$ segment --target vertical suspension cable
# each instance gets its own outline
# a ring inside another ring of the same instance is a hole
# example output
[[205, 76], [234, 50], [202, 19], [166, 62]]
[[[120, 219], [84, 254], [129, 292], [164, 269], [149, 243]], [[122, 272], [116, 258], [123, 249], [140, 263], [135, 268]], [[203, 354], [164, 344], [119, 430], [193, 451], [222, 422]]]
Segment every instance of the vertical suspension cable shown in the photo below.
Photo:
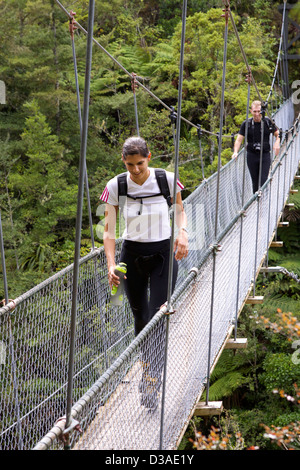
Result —
[[204, 165], [202, 149], [201, 138], [203, 133], [200, 125], [198, 125], [197, 128], [197, 132], [199, 143], [199, 148], [201, 163], [202, 174], [202, 178], [203, 180], [205, 179], [204, 170]]
[[212, 336], [213, 320], [214, 306], [215, 284], [216, 261], [216, 257], [218, 249], [217, 242], [218, 222], [219, 202], [220, 180], [221, 160], [222, 140], [224, 112], [225, 79], [226, 73], [227, 50], [228, 30], [228, 23], [230, 7], [229, 6], [229, 0], [225, 0], [225, 21], [224, 48], [223, 58], [222, 85], [221, 110], [220, 111], [220, 129], [218, 143], [218, 158], [217, 181], [216, 197], [215, 220], [214, 234], [215, 244], [213, 251], [212, 283], [211, 294], [211, 307], [210, 314], [209, 337], [208, 353], [207, 372], [206, 397], [206, 404], [208, 404], [209, 398], [210, 374], [211, 348]]
[[[83, 196], [84, 178], [86, 163], [85, 164], [87, 141], [89, 106], [90, 86], [90, 82], [92, 55], [92, 46], [94, 15], [94, 6], [95, 0], [89, 0], [88, 27], [86, 63], [84, 101], [83, 108], [82, 131], [80, 153], [79, 178], [77, 204], [76, 229], [75, 250], [74, 259], [73, 278], [72, 301], [71, 315], [70, 336], [70, 345], [69, 364], [68, 377], [67, 396], [66, 419], [66, 428], [69, 428], [71, 423], [71, 414], [73, 387], [74, 363], [76, 328], [77, 304], [79, 269], [81, 234]], [[69, 437], [67, 434], [65, 449], [69, 449]]]
[[272, 191], [273, 173], [270, 178], [269, 193], [269, 197], [268, 216], [268, 223], [266, 245], [266, 260], [265, 264], [267, 268], [268, 267], [269, 261], [269, 247], [270, 229], [271, 210]]
[[[271, 209], [272, 189], [273, 177], [274, 179], [273, 171], [271, 171], [270, 184], [269, 192], [270, 190], [269, 198], [268, 219], [268, 224], [266, 245], [266, 267], [268, 267], [269, 263], [269, 245], [270, 231]], [[277, 199], [276, 214], [278, 214], [279, 191], [280, 183], [280, 170], [281, 164], [280, 162], [278, 169]], [[281, 149], [282, 140], [281, 142], [282, 136], [282, 129], [279, 130], [280, 142], [280, 147]], [[276, 226], [276, 234], [277, 232], [277, 224]], [[278, 217], [276, 217], [276, 222], [278, 219]], [[274, 159], [274, 161], [276, 157], [275, 155]], [[279, 154], [280, 156], [280, 151]]]
[[[21, 426], [20, 413], [19, 399], [18, 394], [18, 384], [16, 366], [15, 354], [13, 337], [11, 321], [11, 314], [12, 313], [8, 312], [9, 338], [9, 349], [10, 353], [12, 374], [13, 388], [13, 392], [15, 403], [17, 425], [18, 443], [18, 450], [23, 450], [23, 442]], [[0, 239], [2, 271], [4, 286], [5, 306], [9, 303], [8, 289], [5, 258], [5, 254], [3, 236], [1, 214], [0, 210]]]
[[[288, 17], [285, 15], [283, 19], [284, 21], [283, 42], [283, 79], [284, 99], [286, 100], [288, 99], [290, 94], [289, 92], [288, 71], [288, 48]], [[284, 3], [285, 3], [286, 6], [286, 0]]]
[[177, 120], [175, 109], [174, 111], [174, 107], [171, 107], [170, 116], [171, 124], [172, 128], [173, 140], [174, 148], [175, 150], [176, 142], [176, 128], [175, 130], [176, 122], [176, 118]]
[[[282, 207], [284, 207], [286, 201], [285, 200], [285, 196], [286, 178], [286, 173], [287, 159], [286, 157], [284, 163], [284, 167], [283, 188], [283, 194]], [[286, 144], [285, 152], [288, 152], [288, 144], [289, 134], [289, 130], [286, 130], [285, 133], [285, 146]], [[277, 236], [277, 227], [276, 229], [276, 238]], [[287, 201], [289, 198], [288, 196]]]
[[[293, 125], [291, 131], [291, 139], [292, 137], [291, 146], [291, 156], [293, 155], [293, 151], [295, 148], [295, 125]], [[289, 159], [290, 169], [289, 187], [289, 191], [291, 190], [293, 185], [292, 170], [292, 163], [293, 159], [291, 158]]]
[[[163, 434], [164, 414], [165, 394], [167, 363], [169, 328], [169, 322], [170, 314], [173, 309], [171, 303], [172, 286], [173, 274], [174, 254], [173, 252], [176, 208], [173, 212], [171, 228], [170, 253], [169, 260], [168, 283], [167, 311], [166, 318], [166, 336], [164, 358], [164, 367], [163, 374], [162, 395], [161, 419], [160, 430], [160, 441], [159, 448], [163, 449]], [[176, 199], [177, 191], [178, 168], [180, 137], [181, 116], [182, 94], [183, 73], [184, 57], [185, 34], [187, 10], [187, 0], [183, 0], [182, 15], [182, 25], [181, 42], [180, 57], [179, 74], [178, 97], [178, 108], [176, 128], [175, 159], [175, 161], [173, 191], [173, 208], [176, 207]]]
[[[80, 136], [82, 139], [82, 125], [81, 108], [79, 88], [77, 68], [77, 61], [76, 56], [74, 36], [74, 32], [76, 28], [76, 25], [74, 21], [75, 12], [71, 11], [70, 13], [71, 17], [69, 21], [69, 28], [71, 39], [73, 60], [76, 92], [77, 100], [78, 115], [79, 121]], [[92, 218], [90, 199], [88, 177], [86, 163], [85, 166], [85, 170], [84, 175], [86, 191], [87, 203], [90, 228], [90, 231], [92, 246], [93, 251], [95, 247], [94, 236]]]
[[266, 111], [265, 103], [262, 103], [261, 106], [261, 112], [262, 116], [261, 121], [261, 139], [260, 146], [261, 144], [260, 153], [260, 158], [259, 171], [258, 188], [260, 191], [261, 186], [262, 186], [261, 182], [262, 176], [262, 169], [263, 149], [264, 138], [265, 120], [265, 109]]
[[136, 79], [136, 74], [132, 72], [132, 76], [131, 85], [133, 93], [134, 101], [135, 119], [136, 123], [136, 127], [137, 135], [140, 136], [139, 127], [138, 113], [136, 95], [136, 90], [138, 87], [138, 85]]
[[268, 103], [274, 87], [279, 65], [282, 52], [282, 48], [284, 29], [285, 24], [286, 6], [286, 0], [284, 0], [283, 16], [281, 29], [281, 33], [280, 38], [279, 47], [276, 64], [275, 68], [272, 82], [269, 94], [266, 100], [267, 104]]
[[[77, 103], [79, 124], [80, 133], [80, 137], [82, 140], [82, 124], [81, 107], [79, 87], [77, 67], [77, 63], [75, 47], [74, 33], [77, 28], [75, 21], [75, 17], [76, 13], [70, 10], [69, 28], [71, 39], [74, 70]], [[92, 244], [92, 249], [95, 249], [94, 235], [91, 208], [89, 190], [89, 185], [88, 178], [86, 160], [85, 163], [85, 167], [84, 176], [86, 192], [89, 219], [91, 240]], [[106, 338], [107, 336], [105, 321], [103, 317], [102, 309], [100, 309], [101, 313], [100, 318], [102, 325], [103, 330], [103, 334]], [[94, 265], [96, 281], [97, 288], [99, 292], [101, 288], [99, 284], [99, 280], [97, 276], [97, 262], [94, 258]], [[106, 367], [108, 366], [107, 352], [105, 348], [104, 352], [104, 356]], [[104, 344], [108, 344], [107, 342]]]
[[258, 236], [258, 232], [260, 213], [260, 203], [262, 194], [261, 193], [261, 187], [262, 169], [263, 149], [264, 137], [265, 115], [265, 111], [266, 107], [265, 103], [261, 103], [261, 115], [262, 113], [261, 122], [261, 139], [260, 146], [261, 144], [260, 152], [259, 175], [258, 181], [257, 204], [257, 211], [256, 228], [255, 251], [254, 262], [253, 285], [253, 295], [255, 298], [256, 282], [256, 270], [257, 258]]
[[[276, 221], [278, 221], [279, 215], [279, 191], [277, 191], [277, 197], [276, 214]], [[278, 170], [278, 188], [280, 187], [280, 183], [281, 169], [281, 162], [280, 162]], [[275, 240], [277, 240], [277, 226], [276, 224], [275, 235]]]
[[[242, 200], [241, 207], [244, 208], [245, 198], [245, 187], [246, 165], [246, 155], [247, 151], [246, 149], [248, 141], [248, 124], [249, 120], [250, 98], [251, 78], [251, 74], [248, 74], [246, 80], [248, 83], [247, 101], [246, 112], [245, 140], [244, 146], [243, 157], [243, 168], [242, 173], [243, 177], [242, 182]], [[235, 323], [234, 338], [236, 342], [237, 336], [237, 324], [238, 318], [239, 296], [240, 281], [241, 261], [242, 242], [243, 236], [243, 225], [244, 213], [241, 213], [240, 226], [239, 252], [238, 259], [237, 289], [236, 304]]]

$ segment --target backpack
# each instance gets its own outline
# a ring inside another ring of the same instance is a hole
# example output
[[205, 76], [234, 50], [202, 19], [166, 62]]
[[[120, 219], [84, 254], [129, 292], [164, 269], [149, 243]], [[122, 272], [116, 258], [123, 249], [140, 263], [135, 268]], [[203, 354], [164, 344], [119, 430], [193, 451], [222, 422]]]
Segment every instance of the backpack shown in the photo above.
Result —
[[[143, 203], [142, 200], [146, 198], [162, 195], [165, 198], [168, 205], [170, 208], [172, 205], [170, 192], [165, 170], [156, 168], [155, 173], [156, 178], [160, 191], [160, 193], [147, 196], [132, 196], [127, 193], [127, 172], [119, 175], [117, 179], [118, 183], [118, 191], [119, 205], [121, 210], [124, 205], [124, 197], [120, 201], [120, 196], [126, 196], [134, 200], [141, 199], [141, 207]], [[141, 212], [140, 209], [139, 216]]]

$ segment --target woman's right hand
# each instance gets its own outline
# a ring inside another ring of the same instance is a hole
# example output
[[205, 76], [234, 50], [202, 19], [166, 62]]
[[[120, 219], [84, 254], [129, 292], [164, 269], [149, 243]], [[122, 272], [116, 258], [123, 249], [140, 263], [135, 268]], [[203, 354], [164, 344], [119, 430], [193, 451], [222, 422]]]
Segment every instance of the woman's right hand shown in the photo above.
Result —
[[116, 275], [115, 272], [116, 265], [113, 265], [108, 268], [108, 280], [110, 288], [112, 289], [113, 285], [118, 286], [120, 282], [119, 278], [120, 277]]

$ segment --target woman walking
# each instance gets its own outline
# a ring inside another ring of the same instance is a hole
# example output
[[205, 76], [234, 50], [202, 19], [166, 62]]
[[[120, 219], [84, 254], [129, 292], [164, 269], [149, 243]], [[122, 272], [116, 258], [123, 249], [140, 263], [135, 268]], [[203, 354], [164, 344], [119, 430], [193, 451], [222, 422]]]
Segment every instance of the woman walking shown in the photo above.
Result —
[[[125, 195], [120, 196], [120, 175], [115, 177], [108, 182], [100, 198], [106, 204], [105, 215], [105, 224], [103, 240], [107, 261], [109, 286], [118, 285], [120, 281], [118, 276], [115, 272], [116, 265], [115, 258], [115, 229], [118, 210], [122, 208], [125, 224], [120, 260], [128, 265], [125, 283], [125, 291], [133, 313], [135, 333], [137, 335], [166, 301], [168, 292], [168, 278], [170, 249], [174, 251], [172, 286], [174, 291], [178, 269], [178, 262], [188, 255], [188, 248], [187, 219], [184, 210], [181, 195], [182, 185], [177, 179], [176, 194], [176, 200], [174, 205], [175, 220], [179, 230], [173, 247], [170, 246], [171, 232], [168, 199], [162, 192], [155, 169], [149, 167], [151, 155], [145, 140], [139, 137], [131, 137], [124, 142], [122, 153], [122, 159], [127, 171], [122, 181], [126, 188]], [[153, 383], [156, 393], [160, 383], [161, 366], [161, 353], [150, 351], [155, 360], [149, 360], [150, 352], [144, 350], [143, 355], [144, 371], [140, 389], [143, 393], [150, 384], [153, 390]], [[165, 170], [160, 176], [167, 183], [169, 194], [173, 196], [174, 174]], [[151, 403], [143, 398], [142, 403], [151, 408]], [[150, 366], [155, 363], [155, 368]]]

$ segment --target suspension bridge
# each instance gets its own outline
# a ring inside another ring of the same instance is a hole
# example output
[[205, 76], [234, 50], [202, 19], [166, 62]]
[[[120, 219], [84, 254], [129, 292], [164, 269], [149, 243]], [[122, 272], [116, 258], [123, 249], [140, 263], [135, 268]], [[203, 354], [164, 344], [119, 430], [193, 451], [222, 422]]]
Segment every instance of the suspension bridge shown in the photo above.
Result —
[[[111, 306], [104, 250], [93, 247], [92, 252], [82, 258], [75, 254], [74, 263], [14, 300], [10, 300], [6, 287], [6, 305], [0, 309], [0, 338], [6, 349], [0, 352], [1, 361], [0, 408], [1, 417], [0, 448], [27, 450], [81, 449], [96, 450], [176, 450], [193, 415], [221, 411], [220, 403], [209, 402], [210, 375], [225, 347], [237, 348], [246, 344], [246, 339], [238, 337], [238, 320], [245, 303], [259, 303], [263, 299], [255, 294], [256, 277], [262, 272], [277, 270], [268, 266], [268, 249], [277, 242], [277, 226], [283, 223], [283, 209], [292, 205], [290, 197], [299, 166], [299, 117], [295, 118], [292, 98], [282, 100], [272, 118], [281, 131], [281, 147], [279, 155], [273, 159], [268, 179], [254, 195], [243, 148], [237, 158], [222, 166], [220, 157], [222, 146], [222, 106], [220, 121], [218, 171], [202, 182], [184, 202], [188, 222], [190, 249], [188, 258], [181, 262], [175, 291], [140, 334], [135, 338], [131, 312], [126, 300], [122, 306]], [[157, 409], [151, 413], [140, 403], [139, 384], [142, 372], [141, 351], [147, 349], [155, 362], [159, 351], [165, 361]], [[87, 185], [84, 155], [87, 136], [89, 71], [87, 66], [83, 115], [80, 119], [82, 141], [79, 190]], [[224, 98], [226, 63], [226, 39], [228, 24], [232, 23], [249, 75], [251, 72], [230, 9], [229, 1], [225, 1], [225, 20], [222, 105]], [[93, 41], [108, 54], [57, 0], [57, 4], [75, 25], [87, 34], [87, 63]], [[179, 85], [176, 138], [178, 155], [181, 117], [180, 107], [181, 91]], [[183, 7], [181, 63], [179, 73], [182, 77], [186, 4], [184, 0]], [[272, 86], [280, 69], [284, 38], [282, 33]], [[93, 1], [89, 2], [89, 31], [93, 30]], [[116, 242], [116, 257], [120, 256], [121, 240]], [[248, 82], [248, 106], [250, 85], [256, 87], [253, 77]], [[5, 256], [2, 248], [2, 264], [5, 272]], [[206, 402], [199, 401], [206, 390]], [[287, 275], [291, 275], [283, 268], [278, 268]]]

